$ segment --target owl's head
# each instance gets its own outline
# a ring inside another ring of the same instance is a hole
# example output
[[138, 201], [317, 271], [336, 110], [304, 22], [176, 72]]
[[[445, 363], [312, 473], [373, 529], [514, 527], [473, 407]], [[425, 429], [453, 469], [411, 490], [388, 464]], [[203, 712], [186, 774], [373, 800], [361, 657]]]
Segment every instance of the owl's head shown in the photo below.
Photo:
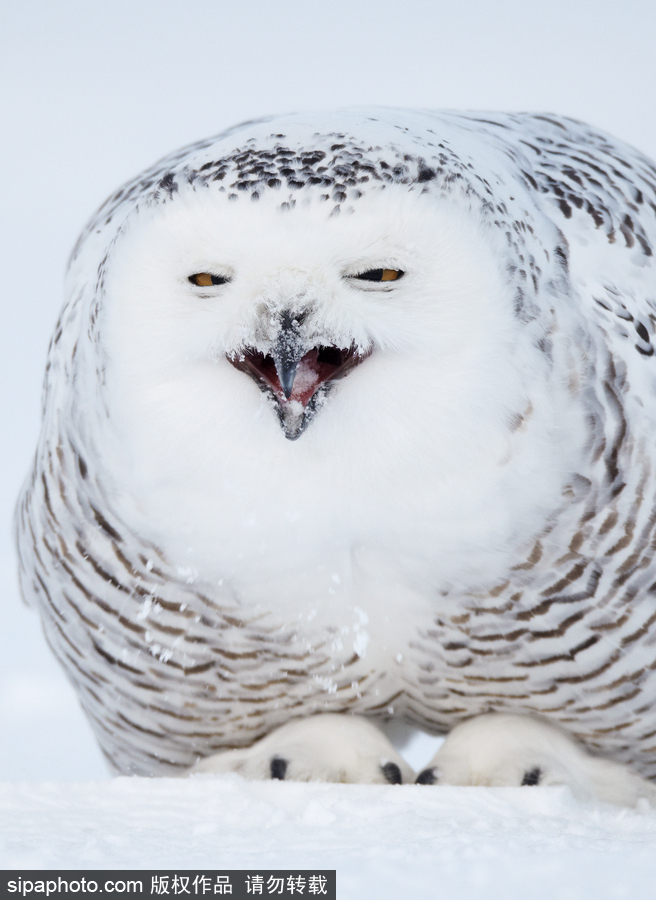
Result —
[[[149, 190], [124, 222], [103, 269], [104, 338], [113, 369], [135, 391], [202, 375], [241, 401], [244, 416], [261, 405], [261, 393], [269, 402], [269, 417], [289, 440], [299, 438], [340, 393], [344, 399], [374, 378], [379, 399], [412, 406], [417, 396], [459, 394], [457, 381], [474, 368], [482, 374], [514, 344], [518, 293], [508, 274], [507, 235], [492, 227], [483, 184], [478, 192], [466, 161], [446, 146], [413, 148], [387, 123], [367, 122], [371, 140], [356, 139], [343, 130], [319, 132], [297, 122], [283, 133], [262, 122], [243, 134], [199, 147], [175, 166], [162, 165], [157, 178], [146, 175]], [[523, 310], [531, 306], [524, 287]]]
[[426, 370], [422, 381], [468, 367], [490, 334], [501, 340], [513, 316], [504, 323], [499, 308], [503, 293], [499, 263], [477, 227], [448, 202], [436, 211], [434, 201], [396, 184], [359, 197], [339, 211], [315, 189], [293, 199], [297, 205], [288, 208], [277, 191], [269, 190], [256, 201], [239, 194], [234, 201], [217, 191], [181, 187], [181, 195], [161, 208], [144, 210], [130, 222], [106, 279], [108, 353], [133, 384], [150, 384], [205, 370], [242, 396], [247, 408], [259, 403], [263, 392], [286, 438], [297, 439], [337, 393], [347, 392], [346, 375], [354, 386], [377, 363], [380, 392], [385, 392], [386, 369], [398, 370], [391, 376], [404, 382], [408, 373]]
[[[82, 273], [96, 284], [85, 331], [103, 398], [103, 463], [154, 520], [174, 514], [197, 544], [216, 510], [250, 534], [251, 512], [265, 540], [267, 509], [290, 521], [313, 521], [313, 535], [345, 527], [345, 509], [356, 534], [361, 509], [371, 523], [371, 492], [379, 498], [382, 518], [400, 522], [414, 503], [417, 521], [434, 521], [435, 496], [441, 496], [445, 526], [467, 507], [474, 520], [479, 514], [482, 483], [508, 496], [503, 465], [523, 446], [527, 462], [512, 469], [526, 479], [544, 456], [539, 443], [551, 439], [556, 408], [546, 398], [551, 360], [539, 342], [551, 325], [550, 304], [537, 299], [555, 283], [557, 228], [536, 225], [540, 215], [505, 154], [445, 116], [437, 136], [434, 117], [414, 116], [412, 127], [400, 128], [393, 113], [379, 120], [341, 113], [326, 117], [294, 117], [250, 125], [167, 158], [111, 198], [86, 232], [71, 269], [74, 281]], [[528, 446], [517, 429], [530, 405], [542, 436]]]

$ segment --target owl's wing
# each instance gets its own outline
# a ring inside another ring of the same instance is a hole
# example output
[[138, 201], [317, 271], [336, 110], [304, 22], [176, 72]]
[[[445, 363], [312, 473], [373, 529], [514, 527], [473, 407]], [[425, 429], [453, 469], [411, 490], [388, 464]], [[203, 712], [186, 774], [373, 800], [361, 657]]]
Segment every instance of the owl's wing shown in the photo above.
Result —
[[589, 315], [607, 332], [609, 344], [623, 356], [654, 355], [653, 337], [656, 330], [656, 279], [654, 275], [654, 254], [656, 246], [656, 168], [650, 160], [628, 145], [583, 123], [557, 115], [524, 115], [490, 117], [490, 123], [507, 133], [512, 132], [515, 159], [519, 173], [543, 210], [558, 226], [567, 242], [570, 279], [583, 304], [589, 304]]

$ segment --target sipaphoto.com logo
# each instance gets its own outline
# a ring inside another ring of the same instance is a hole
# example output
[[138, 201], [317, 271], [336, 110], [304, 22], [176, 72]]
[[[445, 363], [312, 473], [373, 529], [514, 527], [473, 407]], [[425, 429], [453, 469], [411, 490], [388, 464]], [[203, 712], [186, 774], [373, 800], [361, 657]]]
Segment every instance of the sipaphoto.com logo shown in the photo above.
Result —
[[7, 879], [6, 886], [7, 894], [18, 894], [24, 897], [33, 893], [47, 896], [60, 894], [93, 893], [114, 893], [132, 895], [144, 893], [143, 879], [106, 879], [101, 881], [83, 876], [79, 878], [68, 879], [60, 876], [56, 879], [28, 878]]
[[169, 898], [186, 896], [189, 900], [193, 897], [230, 895], [231, 900], [252, 900], [256, 896], [274, 896], [291, 900], [336, 900], [336, 870], [331, 870], [186, 870], [182, 871], [140, 870], [121, 871], [57, 870], [31, 872], [27, 870], [0, 871], [0, 899], [37, 896], [70, 898], [71, 895], [90, 894], [117, 896], [124, 898], [141, 898], [167, 894]]

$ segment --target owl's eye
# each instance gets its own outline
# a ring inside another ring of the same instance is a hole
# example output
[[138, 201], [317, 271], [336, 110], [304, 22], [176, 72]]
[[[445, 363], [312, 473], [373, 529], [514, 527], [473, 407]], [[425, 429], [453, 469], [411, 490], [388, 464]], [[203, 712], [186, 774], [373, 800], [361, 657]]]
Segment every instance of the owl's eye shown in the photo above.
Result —
[[215, 285], [222, 285], [228, 283], [231, 279], [225, 276], [215, 275], [206, 272], [193, 274], [188, 277], [189, 282], [200, 287], [207, 287]]
[[398, 280], [403, 276], [404, 272], [400, 270], [382, 268], [380, 269], [374, 269], [359, 273], [352, 277], [361, 280], [375, 282], [385, 282]]

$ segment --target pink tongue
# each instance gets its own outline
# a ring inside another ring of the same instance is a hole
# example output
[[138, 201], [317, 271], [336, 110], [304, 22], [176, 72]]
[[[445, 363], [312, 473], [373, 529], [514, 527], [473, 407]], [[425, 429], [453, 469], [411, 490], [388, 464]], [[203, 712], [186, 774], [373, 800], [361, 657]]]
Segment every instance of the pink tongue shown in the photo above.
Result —
[[301, 358], [298, 364], [291, 395], [288, 401], [285, 397], [271, 356], [263, 357], [259, 354], [251, 358], [251, 364], [260, 374], [276, 393], [280, 402], [284, 404], [293, 401], [301, 403], [305, 408], [321, 384], [330, 379], [339, 366], [318, 360], [318, 348], [314, 348]]
[[330, 362], [320, 362], [318, 358], [319, 352], [316, 347], [312, 347], [299, 361], [294, 378], [294, 385], [288, 401], [283, 393], [279, 378], [272, 360], [269, 365], [270, 357], [266, 357], [264, 365], [259, 369], [276, 393], [280, 402], [284, 404], [294, 402], [299, 403], [305, 408], [321, 385], [332, 377], [339, 367]]
[[269, 386], [275, 394], [282, 411], [290, 402], [299, 403], [304, 410], [312, 398], [323, 384], [342, 377], [349, 370], [367, 357], [369, 353], [358, 355], [353, 347], [348, 351], [332, 347], [322, 347], [311, 348], [299, 361], [295, 373], [294, 381], [289, 399], [285, 398], [272, 356], [253, 350], [246, 351], [242, 356], [228, 356], [228, 360], [238, 369], [248, 373], [257, 380]]
[[318, 354], [315, 348], [306, 354], [299, 362], [296, 372], [292, 391], [289, 400], [299, 402], [305, 407], [320, 385], [331, 377], [337, 367], [330, 364], [320, 363], [317, 358]]

